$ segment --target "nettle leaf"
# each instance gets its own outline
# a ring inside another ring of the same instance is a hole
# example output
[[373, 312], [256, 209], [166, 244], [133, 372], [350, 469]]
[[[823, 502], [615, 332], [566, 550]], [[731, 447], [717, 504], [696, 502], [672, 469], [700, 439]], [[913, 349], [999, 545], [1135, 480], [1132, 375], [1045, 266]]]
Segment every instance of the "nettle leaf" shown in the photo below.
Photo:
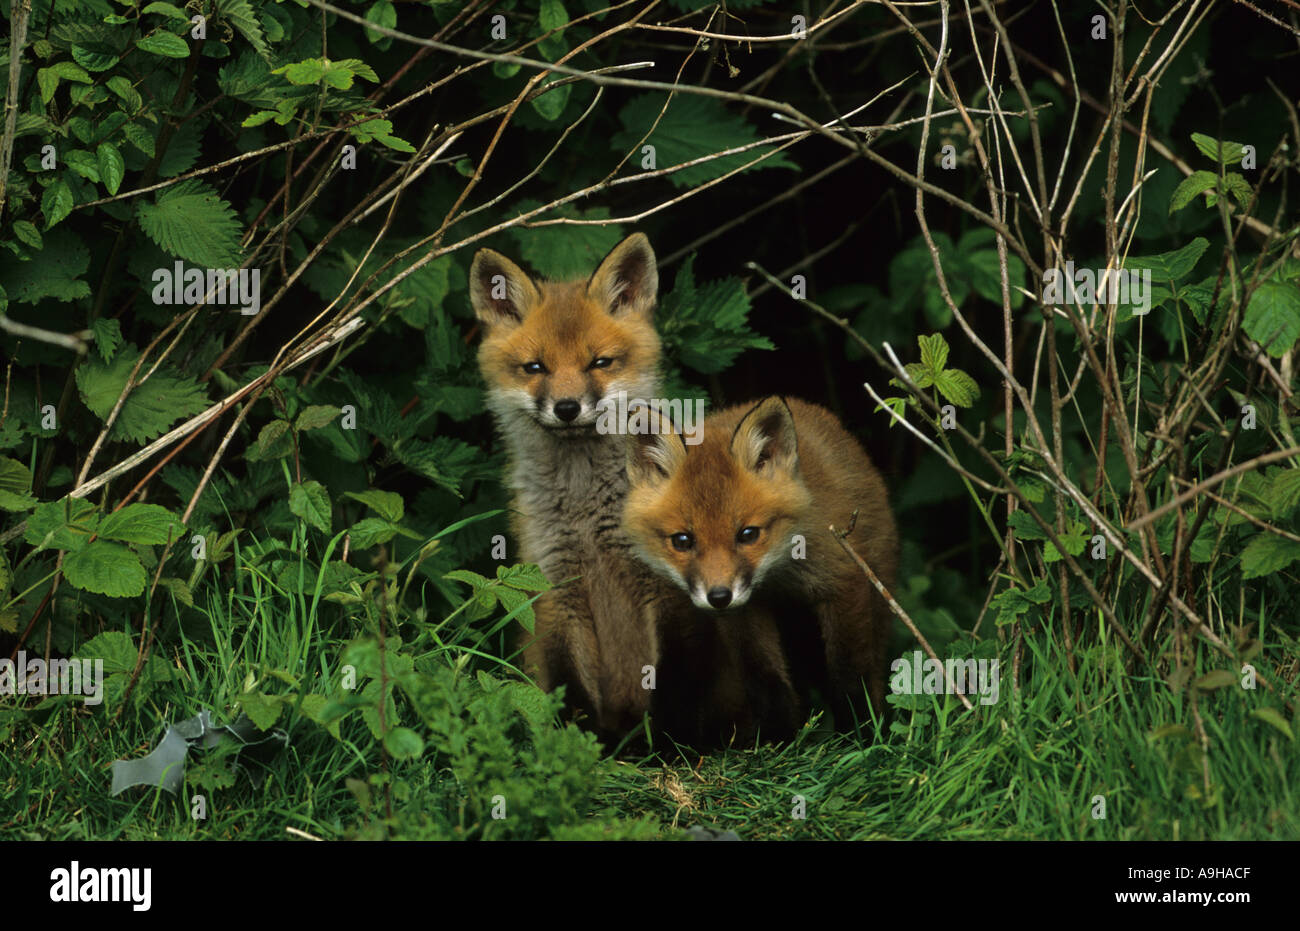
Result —
[[742, 352], [750, 348], [773, 349], [771, 341], [751, 330], [747, 322], [751, 307], [743, 282], [736, 278], [725, 278], [697, 286], [694, 279], [692, 255], [683, 262], [675, 279], [673, 289], [661, 298], [658, 316], [665, 345], [682, 364], [706, 375], [723, 370]]
[[65, 498], [40, 504], [28, 518], [23, 540], [38, 549], [49, 548], [68, 550], [76, 550], [86, 545], [98, 526], [99, 516], [95, 505], [83, 499]]
[[[8, 457], [0, 457], [0, 510], [11, 511], [25, 511], [37, 505], [39, 500], [30, 495], [32, 477], [29, 469], [22, 463]], [[3, 569], [3, 556], [0, 554], [0, 569]], [[6, 585], [0, 585], [0, 592], [4, 589]]]
[[[177, 372], [168, 365], [163, 365], [142, 385], [136, 386], [129, 394], [114, 424], [112, 437], [140, 443], [157, 438], [178, 420], [198, 413], [207, 408], [208, 401], [204, 387]], [[76, 379], [82, 401], [101, 421], [105, 421], [120, 396], [139, 354], [133, 345], [118, 354], [110, 363], [91, 358], [85, 359], [76, 371]]]
[[1300, 336], [1300, 288], [1293, 282], [1265, 281], [1252, 294], [1243, 319], [1243, 327], [1250, 337], [1260, 343], [1269, 354], [1276, 358], [1280, 357], [1290, 350]]
[[6, 261], [0, 268], [0, 281], [12, 302], [34, 304], [46, 298], [67, 302], [90, 296], [90, 286], [79, 278], [88, 270], [90, 259], [89, 251], [77, 235], [65, 228], [47, 234], [44, 238], [44, 248], [24, 262]]
[[[631, 152], [630, 164], [640, 169], [645, 144], [654, 147], [656, 168], [664, 169], [761, 139], [752, 125], [730, 111], [721, 101], [699, 96], [678, 96], [673, 98], [662, 118], [658, 119], [665, 102], [664, 94], [650, 93], [635, 98], [622, 109], [619, 118], [624, 128], [611, 139], [611, 146], [621, 155]], [[667, 175], [672, 184], [679, 188], [691, 188], [717, 178], [772, 150], [771, 146], [755, 148], [711, 160]], [[797, 167], [783, 152], [756, 164], [752, 168]]]
[[111, 195], [116, 195], [124, 177], [125, 169], [125, 163], [123, 157], [117, 147], [108, 142], [102, 142], [98, 146], [96, 154], [99, 173], [102, 182]]
[[1047, 603], [1051, 600], [1051, 593], [1046, 578], [1039, 580], [1032, 588], [1025, 590], [1011, 588], [994, 598], [990, 605], [997, 610], [996, 626], [1003, 626], [1016, 622], [1019, 618], [1033, 607]]
[[363, 518], [348, 529], [352, 548], [356, 550], [366, 550], [373, 546], [391, 541], [397, 534], [399, 528], [389, 521], [379, 518]]
[[136, 47], [142, 51], [158, 56], [178, 59], [189, 57], [190, 49], [185, 40], [176, 35], [162, 30], [158, 30], [137, 40]]
[[199, 181], [192, 179], [180, 182], [159, 192], [154, 204], [142, 203], [137, 209], [141, 226], [149, 237], [167, 253], [210, 268], [227, 268], [239, 265], [239, 237], [241, 227], [231, 206], [219, 198], [211, 187]]
[[42, 197], [41, 210], [46, 219], [45, 230], [49, 230], [67, 216], [71, 211], [75, 202], [71, 189], [65, 181], [59, 180], [46, 188]]
[[1244, 147], [1239, 143], [1227, 141], [1220, 141], [1206, 135], [1198, 133], [1191, 133], [1191, 139], [1201, 152], [1217, 164], [1220, 160], [1221, 153], [1223, 165], [1234, 165], [1240, 163], [1244, 156]]
[[257, 692], [252, 692], [239, 695], [238, 702], [242, 710], [259, 730], [264, 731], [273, 726], [279, 718], [283, 708], [283, 698], [279, 696], [270, 696]]
[[1262, 532], [1252, 538], [1241, 553], [1242, 579], [1262, 577], [1279, 571], [1300, 557], [1300, 544], [1272, 533]]
[[68, 582], [79, 589], [113, 597], [134, 597], [143, 593], [147, 578], [146, 573], [137, 556], [128, 548], [116, 543], [97, 540], [64, 557], [63, 573]]
[[179, 538], [185, 527], [179, 518], [167, 509], [158, 505], [134, 502], [104, 516], [97, 531], [100, 538], [152, 545], [169, 543]]
[[1016, 536], [1022, 540], [1047, 540], [1047, 535], [1026, 511], [1016, 510], [1009, 515], [1008, 524], [1015, 530]]
[[1175, 189], [1171, 198], [1169, 212], [1171, 214], [1187, 206], [1198, 195], [1208, 191], [1213, 192], [1217, 185], [1217, 175], [1212, 172], [1201, 170], [1197, 170], [1181, 182]]
[[101, 356], [106, 362], [110, 361], [122, 343], [123, 339], [119, 320], [108, 318], [97, 318], [91, 325], [92, 337]]
[[289, 506], [292, 513], [326, 534], [330, 534], [331, 522], [331, 505], [327, 491], [322, 484], [314, 480], [295, 484], [290, 493]]
[[[1077, 556], [1082, 553], [1087, 542], [1087, 527], [1083, 522], [1071, 519], [1065, 532], [1056, 534], [1070, 556]], [[1059, 561], [1063, 557], [1052, 542], [1048, 541], [1045, 545], [1043, 559], [1048, 563]]]
[[218, 17], [231, 24], [243, 37], [257, 54], [265, 60], [270, 61], [270, 50], [266, 42], [261, 25], [255, 12], [248, 0], [221, 0], [218, 5]]
[[333, 61], [326, 58], [310, 58], [275, 69], [271, 73], [281, 74], [291, 83], [297, 85], [310, 85], [321, 84], [341, 90], [349, 90], [356, 77], [374, 83], [378, 83], [378, 76], [370, 66], [358, 59], [348, 59]]
[[79, 659], [102, 659], [106, 675], [133, 672], [138, 659], [138, 648], [127, 633], [119, 631], [110, 631], [98, 635], [85, 643], [75, 651], [74, 656]]
[[538, 592], [550, 590], [553, 586], [539, 567], [531, 562], [508, 566], [497, 566], [497, 579], [504, 585], [523, 591]]
[[381, 516], [384, 520], [396, 523], [404, 517], [404, 503], [402, 497], [397, 493], [381, 491], [376, 489], [368, 489], [362, 492], [347, 492], [346, 496], [362, 503]]
[[1209, 245], [1209, 241], [1203, 237], [1196, 237], [1181, 248], [1165, 253], [1142, 257], [1131, 256], [1122, 263], [1125, 270], [1151, 269], [1153, 281], [1159, 283], [1167, 283], [1174, 286], [1192, 272]]
[[334, 419], [341, 414], [341, 409], [331, 405], [313, 405], [307, 407], [299, 413], [295, 421], [295, 429], [300, 431], [317, 429], [325, 427], [332, 423]]
[[1272, 477], [1268, 499], [1272, 509], [1272, 516], [1277, 519], [1287, 518], [1300, 502], [1300, 469], [1293, 468], [1281, 471]]

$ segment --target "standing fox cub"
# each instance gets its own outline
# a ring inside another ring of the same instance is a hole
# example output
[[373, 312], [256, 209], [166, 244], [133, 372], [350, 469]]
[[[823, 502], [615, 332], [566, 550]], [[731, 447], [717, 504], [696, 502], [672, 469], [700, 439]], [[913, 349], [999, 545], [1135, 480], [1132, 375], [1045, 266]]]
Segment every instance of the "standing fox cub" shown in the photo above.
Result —
[[657, 265], [647, 237], [638, 232], [615, 247], [586, 281], [538, 282], [500, 253], [482, 248], [473, 258], [469, 278], [470, 301], [485, 331], [478, 355], [488, 401], [508, 450], [508, 483], [514, 494], [512, 524], [521, 559], [536, 563], [557, 587], [537, 600], [535, 636], [524, 648], [524, 668], [547, 692], [564, 684], [569, 705], [587, 711], [597, 731], [607, 737], [627, 731], [649, 710], [650, 692], [642, 687], [642, 667], [658, 663], [658, 599], [675, 597], [631, 555], [631, 545], [620, 525], [626, 490], [626, 432], [602, 433], [597, 428], [601, 402], [613, 403], [621, 391], [632, 397], [652, 397], [657, 391], [660, 344], [653, 318], [657, 295]]
[[[831, 523], [842, 533], [857, 510], [857, 522], [847, 540], [889, 588], [893, 586], [897, 563], [897, 535], [883, 480], [859, 444], [826, 409], [798, 400], [770, 397], [755, 405], [736, 406], [712, 415], [704, 422], [702, 442], [688, 449], [680, 434], [642, 436], [630, 451], [628, 492], [623, 521], [641, 559], [687, 592], [696, 607], [717, 613], [752, 603], [769, 607], [790, 600], [811, 609], [821, 636], [822, 658], [815, 657], [804, 678], [828, 688], [839, 727], [852, 726], [853, 717], [867, 721], [862, 682], [877, 713], [882, 712], [891, 617], [887, 605], [827, 530]], [[796, 651], [787, 646], [792, 668], [798, 664]]]

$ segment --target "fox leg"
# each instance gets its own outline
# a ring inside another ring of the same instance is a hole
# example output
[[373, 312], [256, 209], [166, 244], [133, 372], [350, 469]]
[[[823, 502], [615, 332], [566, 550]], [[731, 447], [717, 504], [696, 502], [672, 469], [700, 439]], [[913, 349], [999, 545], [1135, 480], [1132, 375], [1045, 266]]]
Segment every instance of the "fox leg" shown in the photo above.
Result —
[[841, 591], [831, 601], [817, 605], [816, 611], [825, 649], [826, 667], [831, 689], [837, 729], [847, 729], [855, 719], [860, 724], [870, 722], [866, 699], [870, 699], [871, 705], [878, 716], [884, 712], [885, 654], [888, 627], [882, 623], [872, 591], [864, 586], [850, 591]]
[[561, 685], [565, 686], [565, 704], [572, 710], [587, 712], [594, 720], [599, 721], [603, 712], [597, 670], [598, 656], [594, 630], [580, 608], [586, 596], [576, 598], [570, 590], [561, 589], [545, 593], [534, 603], [535, 619], [534, 636], [525, 646], [523, 655], [525, 670], [544, 691], [551, 692]]

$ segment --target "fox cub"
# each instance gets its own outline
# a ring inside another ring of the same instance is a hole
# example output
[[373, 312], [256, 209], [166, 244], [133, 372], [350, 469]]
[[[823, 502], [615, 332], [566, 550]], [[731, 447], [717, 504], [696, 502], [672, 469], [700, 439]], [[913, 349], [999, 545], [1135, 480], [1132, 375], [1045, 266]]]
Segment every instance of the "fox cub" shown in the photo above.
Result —
[[627, 731], [649, 710], [650, 692], [642, 687], [642, 667], [659, 663], [656, 627], [660, 599], [673, 596], [634, 558], [620, 519], [626, 492], [626, 432], [602, 433], [597, 428], [601, 402], [613, 403], [621, 391], [633, 398], [655, 396], [661, 347], [653, 320], [658, 284], [656, 260], [648, 239], [638, 232], [619, 243], [586, 281], [537, 281], [500, 253], [482, 248], [472, 260], [469, 285], [471, 304], [485, 331], [478, 358], [487, 387], [487, 402], [508, 450], [508, 483], [513, 493], [512, 527], [521, 559], [536, 563], [557, 587], [537, 600], [535, 635], [524, 647], [524, 667], [547, 692], [564, 684], [569, 705], [587, 712], [598, 733], [607, 737]]
[[[801, 401], [773, 396], [757, 404], [732, 407], [706, 418], [700, 444], [688, 448], [680, 434], [646, 436], [632, 446], [624, 523], [641, 559], [687, 593], [696, 607], [716, 615], [754, 604], [796, 621], [789, 606], [801, 606], [812, 614], [800, 631], [785, 627], [785, 647], [776, 646], [772, 628], [755, 635], [767, 639], [766, 656], [785, 650], [796, 677], [827, 690], [840, 728], [867, 720], [862, 683], [877, 713], [883, 710], [887, 643], [891, 626], [890, 610], [850, 557], [829, 534], [828, 524], [844, 532], [856, 510], [857, 522], [847, 540], [889, 588], [893, 586], [898, 556], [896, 529], [883, 480], [859, 444], [826, 409]], [[790, 634], [807, 634], [812, 626], [820, 633], [820, 643], [809, 660], [806, 635], [796, 648]]]

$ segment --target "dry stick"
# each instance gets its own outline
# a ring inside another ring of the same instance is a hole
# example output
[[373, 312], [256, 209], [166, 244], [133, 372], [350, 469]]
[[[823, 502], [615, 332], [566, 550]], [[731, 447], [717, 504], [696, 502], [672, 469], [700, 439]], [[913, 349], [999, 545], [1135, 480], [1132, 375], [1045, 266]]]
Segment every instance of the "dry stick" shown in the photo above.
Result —
[[17, 6], [11, 9], [11, 30], [8, 84], [5, 98], [3, 135], [0, 139], [0, 213], [6, 204], [8, 175], [10, 170], [15, 133], [22, 54], [25, 45], [32, 0], [18, 0]]
[[1222, 471], [1194, 485], [1186, 491], [1142, 517], [1130, 522], [1129, 528], [1156, 520], [1173, 509], [1192, 499], [1203, 490], [1210, 488], [1235, 475], [1284, 459], [1300, 454], [1300, 446], [1296, 446], [1265, 454], [1238, 464]]
[[[1201, 493], [1264, 531], [1284, 538], [1293, 542], [1300, 543], [1300, 535], [1281, 529], [1251, 514], [1241, 507], [1213, 492], [1204, 489]], [[1193, 484], [1185, 479], [1175, 476], [1175, 481], [1181, 484], [1188, 485]]]
[[895, 600], [871, 568], [853, 548], [846, 538], [847, 534], [852, 532], [856, 516], [856, 511], [848, 529], [842, 533], [838, 532], [833, 524], [829, 526], [829, 530], [841, 547], [855, 562], [886, 602], [893, 613], [901, 619], [926, 652], [939, 666], [949, 693], [956, 694], [967, 710], [974, 710], [973, 706], [963, 693], [957, 690], [947, 675], [946, 669], [934, 650], [906, 612]]
[[[1013, 492], [1022, 507], [1039, 526], [1047, 539], [1051, 541], [1123, 643], [1134, 655], [1145, 662], [1150, 662], [1124, 631], [1113, 611], [1055, 533], [1054, 529], [1033, 506], [999, 461], [967, 430], [958, 422], [954, 429], [998, 475], [1003, 484]], [[848, 321], [836, 316], [812, 301], [805, 298], [797, 300], [844, 331], [853, 340], [885, 371], [896, 371], [904, 387], [934, 415], [940, 414], [937, 403], [917, 388], [902, 366], [891, 367], [874, 347], [851, 327]], [[755, 263], [752, 267], [786, 295], [795, 299], [787, 287]]]

